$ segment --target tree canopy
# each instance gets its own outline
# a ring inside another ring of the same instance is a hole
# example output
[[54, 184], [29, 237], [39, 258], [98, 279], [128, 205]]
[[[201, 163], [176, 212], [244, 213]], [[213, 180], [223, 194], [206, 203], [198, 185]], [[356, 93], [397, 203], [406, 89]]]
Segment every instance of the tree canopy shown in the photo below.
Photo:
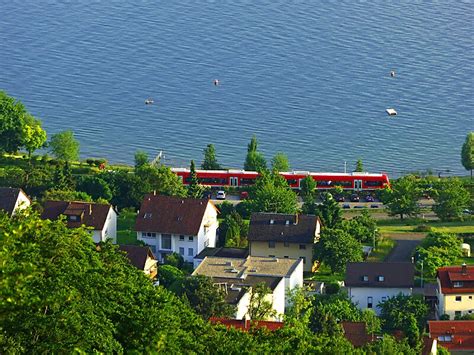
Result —
[[80, 144], [75, 138], [73, 132], [70, 130], [57, 133], [52, 136], [49, 143], [50, 150], [55, 157], [60, 160], [68, 161], [79, 160], [79, 148]]
[[256, 171], [260, 172], [266, 170], [267, 166], [266, 161], [262, 154], [257, 150], [258, 146], [258, 142], [255, 134], [248, 145], [248, 149], [246, 158], [244, 166], [244, 169], [250, 171]]
[[213, 144], [208, 144], [206, 148], [204, 150], [204, 157], [203, 162], [200, 167], [204, 170], [217, 170], [221, 169], [221, 166], [219, 165], [217, 161], [215, 148]]
[[401, 220], [406, 216], [413, 216], [419, 213], [418, 199], [422, 196], [422, 192], [414, 176], [409, 175], [398, 179], [392, 182], [391, 187], [384, 190], [382, 194], [382, 200], [389, 210], [389, 214], [394, 216], [399, 215]]
[[197, 198], [201, 198], [203, 193], [203, 188], [198, 179], [195, 167], [195, 164], [193, 160], [191, 160], [190, 169], [190, 179], [188, 187], [188, 192], [187, 190], [188, 197]]
[[279, 153], [276, 153], [271, 162], [272, 166], [272, 170], [275, 170], [279, 172], [285, 172], [290, 171], [290, 166], [289, 161], [287, 155], [281, 152], [277, 152]]
[[324, 192], [322, 196], [322, 204], [318, 205], [316, 209], [316, 213], [320, 218], [324, 227], [327, 228], [335, 228], [339, 227], [342, 221], [342, 211], [337, 201], [333, 198], [332, 194], [328, 192]]
[[460, 179], [453, 177], [449, 178], [440, 179], [435, 185], [433, 198], [435, 203], [433, 210], [438, 217], [443, 221], [451, 220], [463, 217], [462, 216], [463, 209], [467, 208], [470, 204], [471, 200], [469, 191], [465, 189]]
[[355, 169], [354, 172], [363, 172], [364, 170], [363, 163], [361, 159], [358, 159], [356, 163]]
[[463, 166], [466, 170], [470, 170], [471, 174], [471, 180], [472, 178], [472, 171], [474, 168], [474, 132], [469, 132], [466, 137], [466, 139], [462, 147], [461, 154], [461, 161]]

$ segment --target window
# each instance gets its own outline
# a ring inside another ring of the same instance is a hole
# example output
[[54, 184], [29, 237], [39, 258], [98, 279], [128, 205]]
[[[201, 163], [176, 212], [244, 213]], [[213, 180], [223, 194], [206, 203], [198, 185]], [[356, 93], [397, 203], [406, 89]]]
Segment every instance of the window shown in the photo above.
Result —
[[207, 238], [204, 243], [204, 247], [208, 247], [209, 245], [209, 241]]
[[284, 242], [284, 246], [287, 247], [289, 247], [289, 242]]
[[147, 233], [145, 232], [140, 233], [142, 234], [142, 237], [146, 237], [147, 235]]
[[454, 288], [458, 288], [463, 287], [463, 282], [454, 282], [453, 286]]
[[194, 256], [194, 253], [193, 248], [188, 248], [188, 256]]
[[284, 256], [284, 258], [288, 259], [290, 257], [288, 256]]
[[452, 340], [452, 336], [450, 335], [442, 335], [438, 337], [438, 340], [441, 342], [451, 342]]
[[77, 221], [78, 221], [80, 220], [79, 216], [75, 215], [69, 215], [69, 221], [74, 221], [72, 222]]
[[304, 244], [300, 244], [299, 247], [300, 250], [305, 250], [306, 249], [306, 245]]
[[275, 255], [269, 255], [269, 257], [274, 258], [275, 258]]
[[150, 219], [152, 217], [152, 213], [147, 213], [149, 212], [145, 213], [144, 212], [144, 217], [142, 218], [146, 219]]
[[462, 296], [456, 296], [455, 299], [457, 302], [461, 302], [462, 300]]
[[463, 314], [462, 313], [461, 311], [455, 311], [455, 317], [459, 317]]
[[367, 275], [364, 275], [362, 278], [362, 279], [364, 282], [368, 282], [369, 279]]
[[387, 296], [386, 298], [385, 296], [381, 298], [382, 302], [385, 302], [387, 300]]
[[384, 280], [384, 276], [380, 275], [380, 277], [379, 275], [377, 279], [378, 281], [379, 282], [383, 282]]
[[179, 254], [183, 256], [184, 256], [185, 252], [185, 248], [184, 247], [180, 247], [179, 250]]
[[472, 296], [469, 296], [469, 299], [472, 299]]
[[171, 235], [169, 234], [162, 234], [161, 237], [161, 249], [164, 249], [171, 250]]
[[367, 297], [367, 308], [372, 308], [373, 306], [373, 297]]
[[151, 252], [156, 253], [156, 246], [154, 245], [148, 245], [148, 247], [153, 251]]
[[185, 238], [184, 235], [180, 235], [179, 238], [180, 241], [184, 241]]
[[188, 241], [193, 242], [194, 238], [193, 236], [189, 236], [188, 239]]
[[275, 241], [269, 241], [268, 243], [268, 247], [271, 248], [275, 248]]
[[304, 264], [306, 264], [306, 257], [302, 256], [300, 256], [300, 259], [302, 259]]

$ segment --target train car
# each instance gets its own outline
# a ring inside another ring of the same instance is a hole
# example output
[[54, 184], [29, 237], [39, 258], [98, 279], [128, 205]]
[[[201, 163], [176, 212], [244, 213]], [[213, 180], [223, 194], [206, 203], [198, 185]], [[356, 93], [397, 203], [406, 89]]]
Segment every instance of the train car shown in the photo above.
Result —
[[[301, 180], [310, 175], [316, 182], [318, 189], [330, 189], [339, 186], [346, 190], [362, 191], [363, 190], [375, 190], [383, 188], [389, 185], [389, 179], [387, 174], [375, 174], [362, 172], [346, 173], [314, 173], [306, 171], [294, 171], [290, 172], [282, 172], [280, 173], [286, 180], [292, 189], [300, 189]], [[254, 184], [259, 175], [257, 172], [238, 170], [196, 170], [197, 177], [201, 184], [212, 187], [246, 187]], [[172, 168], [171, 170], [180, 177], [184, 185], [188, 185], [190, 181], [190, 170], [186, 168]]]

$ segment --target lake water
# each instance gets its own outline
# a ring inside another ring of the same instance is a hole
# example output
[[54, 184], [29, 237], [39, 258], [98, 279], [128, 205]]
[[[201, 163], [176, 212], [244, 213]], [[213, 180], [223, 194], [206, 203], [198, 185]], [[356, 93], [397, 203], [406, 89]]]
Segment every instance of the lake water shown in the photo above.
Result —
[[[384, 171], [394, 175], [415, 170], [449, 171], [453, 174], [466, 174], [460, 162], [460, 150], [468, 130], [474, 130], [474, 26], [472, 1], [254, 1], [104, 1], [78, 1], [2, 0], [0, 6], [0, 88], [23, 101], [31, 112], [42, 121], [49, 135], [65, 129], [72, 129], [81, 143], [81, 157], [104, 157], [113, 162], [132, 163], [135, 150], [145, 150], [153, 156], [163, 149], [166, 162], [174, 166], [187, 166], [191, 158], [201, 162], [203, 148], [210, 143], [215, 144], [220, 162], [227, 167], [242, 168], [248, 142], [253, 134], [257, 134], [261, 150], [269, 160], [277, 151], [286, 152], [294, 169], [320, 171], [343, 171], [345, 160], [351, 170], [359, 157], [369, 171]], [[394, 107], [399, 113], [394, 117], [387, 116], [384, 109]], [[154, 98], [155, 105], [144, 105], [146, 97]], [[213, 86], [213, 79], [218, 79], [221, 85]]]

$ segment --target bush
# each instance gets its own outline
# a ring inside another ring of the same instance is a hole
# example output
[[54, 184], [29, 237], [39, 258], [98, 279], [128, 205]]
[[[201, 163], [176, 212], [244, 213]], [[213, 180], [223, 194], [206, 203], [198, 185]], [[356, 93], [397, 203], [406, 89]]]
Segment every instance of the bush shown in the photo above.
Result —
[[424, 224], [416, 226], [413, 230], [415, 232], [430, 232], [432, 231], [432, 227]]
[[94, 159], [88, 158], [87, 160], [86, 158], [86, 163], [90, 166], [92, 167], [94, 164]]
[[252, 212], [252, 202], [249, 200], [244, 200], [236, 205], [235, 208], [236, 212], [244, 219], [250, 219], [250, 216]]
[[325, 293], [329, 295], [336, 294], [338, 293], [340, 289], [340, 285], [336, 282], [330, 282], [332, 283], [328, 283], [325, 287]]
[[234, 211], [235, 209], [232, 203], [228, 202], [229, 201], [225, 201], [218, 206], [220, 213], [219, 218], [223, 218], [224, 219]]
[[448, 314], [444, 314], [440, 316], [440, 320], [450, 320], [450, 316]]
[[177, 268], [180, 269], [182, 269], [184, 262], [184, 261], [183, 257], [179, 254], [174, 252], [174, 253], [167, 255], [165, 259], [166, 264]]

